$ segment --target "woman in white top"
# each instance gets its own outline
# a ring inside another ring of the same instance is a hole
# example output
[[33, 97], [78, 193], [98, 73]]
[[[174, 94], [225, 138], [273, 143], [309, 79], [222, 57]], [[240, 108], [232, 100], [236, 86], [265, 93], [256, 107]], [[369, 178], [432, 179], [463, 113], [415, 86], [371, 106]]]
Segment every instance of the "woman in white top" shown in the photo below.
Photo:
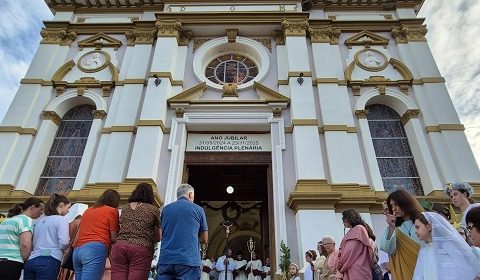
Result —
[[58, 274], [63, 256], [63, 250], [67, 248], [70, 240], [68, 221], [64, 216], [69, 212], [70, 204], [69, 200], [64, 195], [52, 194], [46, 204], [44, 212], [45, 216], [39, 219], [34, 228], [33, 235], [33, 250], [28, 260], [25, 265], [24, 272], [24, 279], [29, 280], [44, 279], [53, 280], [57, 279]]
[[423, 243], [419, 253], [414, 273], [413, 280], [421, 280], [434, 279], [438, 280], [449, 279], [461, 279], [470, 280], [475, 278], [480, 272], [480, 264], [468, 245], [453, 226], [442, 216], [433, 212], [424, 212], [417, 216], [415, 223], [416, 234]]
[[465, 220], [467, 213], [474, 207], [480, 206], [480, 203], [472, 203], [472, 200], [470, 198], [474, 191], [470, 184], [466, 182], [461, 183], [447, 184], [444, 189], [445, 194], [450, 197], [452, 203], [462, 211], [461, 225], [466, 228], [467, 226]]

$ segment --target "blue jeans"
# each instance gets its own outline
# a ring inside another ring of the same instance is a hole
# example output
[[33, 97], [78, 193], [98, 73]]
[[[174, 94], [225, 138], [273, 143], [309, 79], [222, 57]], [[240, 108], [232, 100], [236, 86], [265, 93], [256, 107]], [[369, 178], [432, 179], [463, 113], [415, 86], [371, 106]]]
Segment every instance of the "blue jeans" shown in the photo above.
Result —
[[157, 264], [157, 275], [156, 280], [199, 280], [201, 275], [200, 267], [189, 266], [185, 265], [177, 265], [161, 264]]
[[75, 280], [101, 280], [104, 272], [105, 268], [106, 259], [108, 255], [108, 247], [104, 244], [100, 242], [90, 242], [74, 249], [73, 256], [73, 262], [75, 273]]
[[60, 269], [61, 261], [49, 256], [39, 256], [32, 259], [30, 259], [25, 263], [24, 270], [24, 280], [56, 280]]

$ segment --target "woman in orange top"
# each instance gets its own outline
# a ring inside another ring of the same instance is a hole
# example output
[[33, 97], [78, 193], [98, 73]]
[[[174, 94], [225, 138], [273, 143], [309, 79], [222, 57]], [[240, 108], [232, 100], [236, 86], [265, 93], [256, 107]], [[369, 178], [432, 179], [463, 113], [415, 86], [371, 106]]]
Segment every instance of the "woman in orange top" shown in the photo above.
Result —
[[117, 208], [119, 204], [120, 196], [117, 191], [108, 188], [101, 196], [93, 206], [85, 211], [79, 226], [77, 242], [73, 254], [73, 261], [75, 272], [75, 280], [101, 280], [105, 266], [105, 262], [110, 250], [111, 245], [115, 239], [119, 228], [119, 216]]

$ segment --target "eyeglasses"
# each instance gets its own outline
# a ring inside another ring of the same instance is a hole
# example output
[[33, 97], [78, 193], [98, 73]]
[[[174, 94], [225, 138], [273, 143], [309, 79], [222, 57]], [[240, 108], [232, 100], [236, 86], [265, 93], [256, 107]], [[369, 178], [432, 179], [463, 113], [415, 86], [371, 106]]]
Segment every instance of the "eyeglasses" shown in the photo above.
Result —
[[324, 246], [327, 245], [333, 245], [336, 243], [330, 242], [329, 243], [325, 243], [323, 244]]
[[472, 225], [468, 225], [466, 228], [466, 229], [469, 234], [474, 226]]

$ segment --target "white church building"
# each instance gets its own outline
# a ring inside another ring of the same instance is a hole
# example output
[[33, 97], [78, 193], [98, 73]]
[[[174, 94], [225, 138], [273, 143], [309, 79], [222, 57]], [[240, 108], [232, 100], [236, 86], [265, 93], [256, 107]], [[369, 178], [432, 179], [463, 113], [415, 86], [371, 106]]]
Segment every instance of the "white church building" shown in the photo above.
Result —
[[290, 247], [293, 261], [302, 263], [305, 250], [314, 249], [324, 235], [334, 235], [338, 245], [344, 233], [340, 212], [348, 208], [356, 208], [379, 236], [386, 226], [381, 206], [390, 191], [402, 189], [433, 202], [448, 202], [441, 188], [445, 183], [470, 182], [476, 189], [480, 189], [480, 172], [449, 94], [425, 38], [427, 28], [417, 14], [424, 0], [267, 0], [263, 1], [163, 0], [45, 0], [55, 16], [44, 24], [40, 46], [0, 126], [0, 207], [2, 212], [31, 195], [46, 197], [54, 192], [67, 194], [71, 201], [93, 203], [105, 189], [113, 188], [122, 195], [122, 205], [139, 182], [148, 182], [159, 192], [155, 202], [160, 206], [176, 201], [176, 187], [185, 181], [195, 186], [196, 202], [206, 210], [210, 241], [207, 255], [219, 257], [226, 243], [222, 221], [232, 221], [230, 247], [249, 256], [246, 241], [252, 237], [262, 258], [271, 257], [273, 271], [278, 273], [281, 240]]

